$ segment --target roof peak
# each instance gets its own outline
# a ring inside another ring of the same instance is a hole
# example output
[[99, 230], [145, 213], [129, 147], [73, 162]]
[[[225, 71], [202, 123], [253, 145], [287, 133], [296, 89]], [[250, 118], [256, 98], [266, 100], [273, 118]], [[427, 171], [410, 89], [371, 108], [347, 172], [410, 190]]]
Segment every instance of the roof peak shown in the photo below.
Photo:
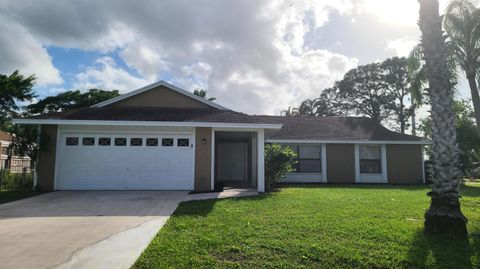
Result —
[[121, 95], [93, 105], [91, 106], [92, 108], [108, 106], [109, 105], [126, 99], [131, 97], [153, 89], [160, 86], [163, 86], [174, 91], [191, 98], [195, 100], [205, 104], [213, 108], [224, 110], [229, 110], [229, 109], [213, 102], [205, 98], [196, 95], [188, 91], [183, 89], [163, 80], [161, 80], [156, 82], [137, 89]]

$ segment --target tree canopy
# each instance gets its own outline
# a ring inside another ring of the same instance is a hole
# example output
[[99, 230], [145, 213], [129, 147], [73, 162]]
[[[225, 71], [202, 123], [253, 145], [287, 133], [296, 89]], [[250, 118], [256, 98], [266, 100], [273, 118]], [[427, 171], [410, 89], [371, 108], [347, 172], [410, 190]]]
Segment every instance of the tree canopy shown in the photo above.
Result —
[[8, 129], [12, 118], [19, 113], [20, 107], [20, 102], [24, 102], [31, 101], [35, 96], [32, 89], [35, 81], [35, 76], [33, 75], [29, 76], [21, 75], [18, 70], [9, 75], [0, 74], [0, 112], [2, 116], [0, 118], [0, 129]]
[[387, 120], [391, 120], [398, 123], [398, 130], [403, 133], [409, 125], [409, 119], [413, 114], [416, 107], [412, 107], [411, 102], [411, 82], [408, 70], [408, 62], [406, 58], [393, 57], [379, 63], [375, 63], [359, 66], [347, 72], [341, 80], [335, 82], [333, 86], [322, 91], [319, 97], [314, 99], [307, 99], [302, 102], [299, 107], [291, 107], [287, 110], [282, 111], [282, 114], [296, 116], [329, 116], [360, 115], [369, 117], [379, 122]]
[[37, 114], [51, 112], [56, 112], [65, 110], [90, 106], [115, 97], [119, 96], [118, 90], [114, 90], [110, 91], [98, 89], [91, 89], [83, 93], [79, 90], [74, 90], [61, 93], [54, 96], [50, 96], [43, 99], [34, 104], [28, 105], [26, 111], [30, 114]]

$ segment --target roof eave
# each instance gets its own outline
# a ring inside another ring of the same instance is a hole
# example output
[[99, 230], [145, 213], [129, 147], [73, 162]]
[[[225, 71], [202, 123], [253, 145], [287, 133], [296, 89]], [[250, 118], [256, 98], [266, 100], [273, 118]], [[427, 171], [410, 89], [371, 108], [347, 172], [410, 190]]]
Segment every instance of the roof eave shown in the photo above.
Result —
[[266, 139], [266, 142], [273, 143], [294, 143], [317, 144], [334, 144], [338, 143], [345, 144], [411, 144], [428, 145], [433, 143], [429, 140], [425, 140], [427, 139], [412, 141], [414, 140], [346, 140], [348, 139], [342, 140], [341, 139], [335, 140], [327, 139], [323, 140], [305, 139]]
[[14, 119], [13, 124], [32, 125], [46, 124], [59, 125], [93, 125], [116, 126], [154, 126], [177, 127], [202, 127], [225, 128], [240, 128], [263, 129], [267, 129], [278, 130], [282, 128], [282, 124], [260, 123], [244, 123], [222, 122], [201, 122], [187, 121], [183, 122], [167, 121], [117, 121], [109, 120], [111, 121], [103, 120], [75, 120], [53, 119]]

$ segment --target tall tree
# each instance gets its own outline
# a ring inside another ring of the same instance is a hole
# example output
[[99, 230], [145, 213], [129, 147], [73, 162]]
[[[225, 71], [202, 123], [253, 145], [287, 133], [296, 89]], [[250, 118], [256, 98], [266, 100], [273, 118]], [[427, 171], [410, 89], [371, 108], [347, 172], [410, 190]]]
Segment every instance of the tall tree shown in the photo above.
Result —
[[423, 62], [423, 53], [421, 48], [421, 44], [419, 44], [411, 51], [407, 59], [408, 78], [410, 85], [411, 108], [411, 125], [412, 135], [416, 135], [416, 111], [420, 106], [424, 104], [424, 97], [428, 82], [426, 76], [426, 68]]
[[480, 64], [480, 9], [476, 7], [472, 1], [466, 0], [453, 0], [448, 4], [444, 17], [443, 26], [448, 37], [448, 41], [453, 50], [453, 55], [459, 65], [464, 71], [469, 84], [473, 106], [474, 108], [477, 127], [480, 127], [480, 98], [478, 90], [478, 86], [476, 81]]
[[119, 96], [119, 92], [116, 90], [109, 91], [97, 89], [91, 89], [83, 93], [78, 90], [69, 91], [58, 94], [55, 96], [50, 96], [45, 98], [41, 100], [36, 103], [27, 106], [27, 112], [31, 114], [37, 114], [51, 112], [56, 112], [65, 110], [90, 106], [115, 97]]
[[20, 106], [18, 102], [22, 102], [31, 101], [35, 96], [32, 89], [35, 81], [35, 75], [27, 76], [21, 75], [17, 69], [10, 76], [0, 74], [0, 114], [2, 115], [0, 118], [0, 129], [7, 129], [11, 127], [10, 124], [12, 118], [19, 113]]
[[361, 114], [366, 115], [380, 123], [382, 121], [388, 118], [393, 112], [392, 105], [395, 101], [395, 96], [391, 94], [390, 90], [385, 83], [380, 63], [372, 63], [355, 68], [346, 73], [342, 80], [337, 82], [334, 86], [338, 89], [337, 96], [340, 100], [339, 106], [343, 106], [344, 109], [353, 111], [357, 114]]
[[400, 132], [404, 133], [413, 111], [411, 106], [407, 104], [407, 100], [410, 95], [410, 81], [408, 75], [408, 66], [406, 58], [393, 57], [388, 59], [381, 63], [381, 67], [384, 73], [383, 78], [386, 83], [386, 87], [390, 88], [389, 92], [395, 99], [395, 103], [392, 103], [392, 109], [397, 119], [397, 121], [400, 126]]
[[[195, 89], [193, 93], [198, 96], [203, 98], [207, 98], [207, 91], [203, 89], [197, 88], [199, 89]], [[213, 101], [217, 99], [214, 97], [210, 97], [212, 98], [209, 98], [206, 100]]]
[[426, 65], [426, 73], [429, 84], [429, 95], [431, 107], [433, 149], [432, 150], [433, 182], [432, 191], [428, 193], [431, 197], [431, 204], [425, 215], [425, 232], [430, 233], [437, 233], [466, 238], [468, 234], [466, 226], [467, 219], [461, 211], [459, 197], [459, 186], [461, 182], [461, 172], [458, 166], [458, 158], [459, 150], [456, 141], [455, 116], [453, 109], [453, 88], [449, 80], [447, 60], [447, 48], [442, 31], [442, 20], [439, 14], [439, 5], [437, 0], [419, 0], [420, 6], [420, 15], [419, 24], [422, 35], [422, 44]]

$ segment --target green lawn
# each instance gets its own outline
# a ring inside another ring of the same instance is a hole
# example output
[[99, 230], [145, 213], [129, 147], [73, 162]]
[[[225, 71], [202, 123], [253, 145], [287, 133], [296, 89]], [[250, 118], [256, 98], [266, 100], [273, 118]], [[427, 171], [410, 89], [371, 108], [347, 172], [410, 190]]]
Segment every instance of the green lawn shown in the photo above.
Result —
[[469, 219], [470, 240], [462, 242], [427, 236], [422, 233], [423, 215], [429, 203], [429, 197], [425, 195], [428, 190], [425, 186], [354, 186], [314, 185], [285, 187], [280, 192], [249, 198], [184, 202], [178, 208], [133, 267], [138, 268], [480, 268], [480, 184], [471, 184], [462, 189], [462, 204], [464, 213]]
[[1, 190], [0, 193], [0, 204], [17, 200], [33, 196], [40, 194], [40, 192], [35, 192], [31, 190]]

